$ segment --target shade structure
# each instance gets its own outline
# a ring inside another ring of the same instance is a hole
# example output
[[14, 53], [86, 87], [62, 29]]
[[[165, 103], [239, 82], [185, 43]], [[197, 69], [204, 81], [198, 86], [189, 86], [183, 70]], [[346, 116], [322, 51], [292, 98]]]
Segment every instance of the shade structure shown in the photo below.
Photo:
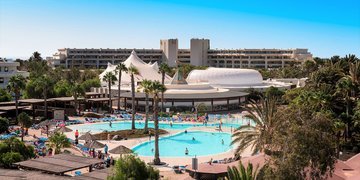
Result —
[[37, 125], [42, 126], [47, 126], [45, 125], [51, 126], [55, 126], [57, 122], [55, 121], [50, 120], [46, 120], [41, 122]]
[[84, 144], [84, 147], [88, 148], [92, 148], [96, 149], [105, 147], [105, 145], [95, 140], [92, 141]]
[[78, 139], [80, 140], [91, 141], [96, 140], [96, 137], [88, 132], [84, 133], [86, 134], [80, 136]]
[[133, 152], [132, 150], [122, 145], [119, 146], [109, 151], [110, 153], [115, 154], [129, 154]]
[[63, 132], [61, 133], [68, 132], [72, 132], [73, 130], [64, 126], [59, 128], [58, 128], [53, 131], [56, 132]]

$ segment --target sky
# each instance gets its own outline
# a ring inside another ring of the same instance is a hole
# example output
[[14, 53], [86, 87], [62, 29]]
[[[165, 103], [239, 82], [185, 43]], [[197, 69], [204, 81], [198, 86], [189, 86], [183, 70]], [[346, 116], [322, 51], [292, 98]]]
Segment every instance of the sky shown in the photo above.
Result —
[[13, 58], [29, 58], [34, 51], [40, 52], [43, 57], [51, 56], [60, 48], [160, 48], [160, 39], [177, 38], [179, 42], [179, 48], [189, 48], [191, 38], [205, 38], [210, 39], [210, 48], [215, 49], [264, 48], [307, 48], [316, 57], [326, 58], [335, 55], [344, 56], [348, 54], [354, 54], [360, 57], [360, 0], [304, 0], [300, 1], [288, 0], [168, 0], [13, 0], [0, 0], [0, 57]]

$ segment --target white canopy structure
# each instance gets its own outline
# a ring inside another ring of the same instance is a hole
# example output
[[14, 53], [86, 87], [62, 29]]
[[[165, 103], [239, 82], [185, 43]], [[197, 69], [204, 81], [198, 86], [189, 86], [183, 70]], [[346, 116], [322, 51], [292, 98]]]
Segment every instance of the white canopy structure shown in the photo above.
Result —
[[[161, 82], [162, 77], [160, 72], [159, 74], [158, 69], [159, 71], [158, 63], [156, 62], [152, 64], [148, 64], [143, 61], [137, 56], [135, 51], [132, 51], [131, 55], [123, 62], [128, 69], [131, 65], [137, 68], [139, 72], [139, 75], [135, 75], [135, 84], [137, 84], [137, 82], [141, 82], [143, 79], [152, 80], [156, 80]], [[115, 73], [117, 64], [116, 66], [110, 63], [108, 63], [108, 65], [104, 72], [102, 72], [99, 76], [101, 82], [103, 78], [107, 72], [111, 72], [118, 77], [118, 73], [119, 72]], [[131, 78], [129, 73], [122, 72], [121, 83], [123, 87], [123, 85], [128, 86], [131, 82]], [[165, 75], [165, 83], [169, 82], [171, 79], [169, 76]], [[118, 84], [118, 81], [115, 83]], [[104, 84], [105, 86], [105, 82], [103, 82]]]
[[191, 71], [186, 79], [188, 83], [209, 83], [212, 87], [223, 88], [233, 90], [243, 90], [251, 88], [263, 90], [271, 86], [281, 88], [290, 88], [291, 84], [279, 82], [267, 81], [263, 81], [263, 77], [257, 70], [249, 69], [244, 69], [222, 68], [215, 68], [211, 67], [204, 70], [195, 70]]

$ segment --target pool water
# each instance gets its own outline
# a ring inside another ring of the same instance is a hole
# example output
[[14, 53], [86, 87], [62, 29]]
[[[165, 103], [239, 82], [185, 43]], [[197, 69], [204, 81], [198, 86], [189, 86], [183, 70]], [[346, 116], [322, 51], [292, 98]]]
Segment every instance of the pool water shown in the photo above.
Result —
[[[115, 131], [120, 130], [131, 129], [131, 122], [129, 121], [123, 121], [119, 122], [114, 121], [116, 122], [112, 122], [112, 127], [110, 127], [109, 123], [99, 123], [80, 125], [74, 125], [70, 126], [71, 129], [76, 130], [76, 129], [80, 132], [86, 132], [91, 131], [89, 132], [96, 133], [105, 131]], [[159, 123], [159, 127], [160, 129], [171, 130], [184, 130], [193, 127], [198, 127], [205, 126], [205, 125], [198, 123], [189, 124], [183, 123], [173, 123], [171, 127], [169, 122], [161, 122]], [[233, 128], [237, 128], [241, 126], [242, 125], [246, 125], [244, 121], [241, 122], [223, 123], [223, 127]], [[134, 126], [138, 129], [143, 129], [145, 124], [143, 123], [145, 122], [136, 122]], [[207, 126], [219, 126], [219, 123], [208, 123]], [[154, 128], [154, 123], [150, 121], [148, 126], [151, 128]]]
[[[202, 156], [214, 154], [218, 154], [232, 149], [231, 142], [231, 135], [228, 133], [222, 133], [214, 132], [216, 133], [197, 131], [186, 132], [179, 133], [175, 135], [164, 137], [159, 139], [159, 149], [160, 157], [187, 157]], [[154, 156], [154, 140], [152, 140], [138, 145], [133, 148], [134, 152], [141, 156]], [[185, 149], [188, 148], [189, 155], [185, 155]], [[222, 145], [222, 139], [225, 142]], [[195, 140], [192, 139], [194, 136]]]

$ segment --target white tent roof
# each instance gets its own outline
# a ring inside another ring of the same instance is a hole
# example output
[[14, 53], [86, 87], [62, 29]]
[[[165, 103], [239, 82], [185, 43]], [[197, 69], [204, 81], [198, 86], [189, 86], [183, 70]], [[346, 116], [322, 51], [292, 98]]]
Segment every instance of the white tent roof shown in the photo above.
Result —
[[[139, 71], [139, 75], [135, 75], [135, 82], [139, 82], [143, 80], [144, 79], [161, 81], [161, 75], [158, 71], [158, 66], [157, 62], [156, 62], [152, 64], [148, 64], [143, 61], [137, 56], [135, 51], [133, 50], [130, 56], [123, 62], [128, 69], [131, 65], [136, 67]], [[102, 72], [99, 76], [99, 77], [102, 82], [103, 75], [104, 77], [107, 72], [113, 72], [118, 78], [118, 73], [114, 73], [117, 65], [114, 65], [110, 63], [108, 63], [108, 65], [104, 72]], [[130, 74], [123, 72], [122, 71], [121, 83], [122, 85], [131, 83], [131, 79]], [[169, 76], [165, 75], [165, 83], [170, 81], [171, 78]], [[118, 82], [115, 83], [118, 84]]]

